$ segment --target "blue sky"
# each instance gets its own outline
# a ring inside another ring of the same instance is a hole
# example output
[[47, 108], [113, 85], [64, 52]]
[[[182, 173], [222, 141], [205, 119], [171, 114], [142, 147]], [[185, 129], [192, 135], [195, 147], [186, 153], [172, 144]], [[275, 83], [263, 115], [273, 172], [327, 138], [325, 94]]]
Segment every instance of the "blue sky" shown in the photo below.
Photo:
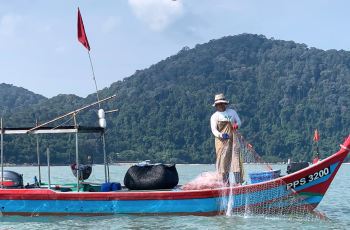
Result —
[[130, 0], [106, 1], [78, 0], [73, 1], [59, 0], [18, 0], [14, 1], [0, 0], [0, 82], [22, 87], [50, 98], [59, 94], [74, 94], [84, 97], [95, 91], [87, 50], [77, 41], [77, 6], [80, 8], [91, 49], [91, 56], [99, 90], [115, 82], [131, 75], [137, 70], [147, 68], [171, 55], [175, 54], [185, 46], [192, 48], [197, 44], [201, 44], [220, 37], [245, 33], [262, 34], [269, 38], [289, 40], [326, 50], [331, 49], [338, 49], [350, 50], [349, 1], [310, 1], [232, 0]]

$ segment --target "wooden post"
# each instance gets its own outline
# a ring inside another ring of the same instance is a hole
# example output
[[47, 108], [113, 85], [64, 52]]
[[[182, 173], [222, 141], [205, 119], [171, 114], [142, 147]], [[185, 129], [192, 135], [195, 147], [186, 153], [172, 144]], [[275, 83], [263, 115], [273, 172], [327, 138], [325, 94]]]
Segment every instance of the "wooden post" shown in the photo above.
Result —
[[116, 112], [120, 111], [118, 110], [120, 109], [115, 109], [117, 110], [106, 111], [105, 114]]

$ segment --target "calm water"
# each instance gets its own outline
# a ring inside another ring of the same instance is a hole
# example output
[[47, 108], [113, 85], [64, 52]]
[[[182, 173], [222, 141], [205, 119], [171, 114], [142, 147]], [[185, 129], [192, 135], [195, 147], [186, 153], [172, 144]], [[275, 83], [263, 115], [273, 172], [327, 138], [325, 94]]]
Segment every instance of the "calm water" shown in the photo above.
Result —
[[[166, 216], [144, 217], [121, 215], [102, 217], [27, 217], [13, 216], [0, 218], [0, 229], [90, 229], [115, 229], [119, 228], [130, 229], [202, 229], [291, 229], [350, 229], [350, 165], [344, 163], [340, 169], [333, 182], [321, 203], [317, 209], [323, 213], [333, 221], [330, 223], [321, 221], [317, 222], [308, 222], [295, 220], [290, 221], [260, 217], [246, 218], [239, 216], [226, 217], [226, 216], [207, 217], [187, 216]], [[214, 171], [214, 165], [177, 165], [181, 184], [193, 179], [203, 171]], [[51, 167], [51, 183], [75, 183], [76, 181], [68, 166]], [[37, 174], [37, 167], [12, 167], [6, 169], [15, 171], [24, 175], [24, 182], [32, 183], [33, 176]], [[111, 166], [110, 170], [112, 180], [122, 182], [128, 166]], [[93, 173], [88, 181], [95, 182], [103, 182], [103, 166], [95, 166], [93, 168]], [[47, 182], [47, 168], [42, 166], [42, 180]], [[273, 169], [282, 169], [282, 174], [285, 174], [286, 165], [273, 165]]]

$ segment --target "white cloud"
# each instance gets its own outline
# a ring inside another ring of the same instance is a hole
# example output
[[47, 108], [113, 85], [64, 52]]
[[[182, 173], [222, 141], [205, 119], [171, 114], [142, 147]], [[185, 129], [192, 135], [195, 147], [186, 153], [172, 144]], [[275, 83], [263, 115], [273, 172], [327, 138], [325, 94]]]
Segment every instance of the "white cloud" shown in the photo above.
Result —
[[120, 16], [114, 17], [116, 16], [109, 16], [105, 22], [103, 23], [102, 28], [102, 32], [106, 34], [108, 34], [110, 32], [116, 27], [120, 25], [122, 21], [122, 17]]
[[21, 19], [21, 17], [16, 15], [6, 15], [2, 17], [0, 21], [0, 34], [7, 35], [12, 35], [14, 32], [16, 25]]
[[184, 12], [184, 8], [180, 1], [162, 0], [128, 0], [128, 2], [136, 16], [140, 20], [152, 29], [156, 31], [160, 31], [164, 29], [175, 21], [183, 16]]

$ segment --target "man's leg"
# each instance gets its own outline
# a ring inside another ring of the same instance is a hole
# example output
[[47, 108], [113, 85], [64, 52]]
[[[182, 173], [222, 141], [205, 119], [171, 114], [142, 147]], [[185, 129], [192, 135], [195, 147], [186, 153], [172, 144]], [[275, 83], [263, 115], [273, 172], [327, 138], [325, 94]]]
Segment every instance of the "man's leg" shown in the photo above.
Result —
[[229, 173], [222, 173], [223, 181], [224, 182], [228, 184], [230, 183], [229, 178]]
[[234, 172], [234, 175], [236, 183], [238, 184], [242, 183], [241, 184], [243, 183], [243, 179], [242, 174], [241, 172]]

